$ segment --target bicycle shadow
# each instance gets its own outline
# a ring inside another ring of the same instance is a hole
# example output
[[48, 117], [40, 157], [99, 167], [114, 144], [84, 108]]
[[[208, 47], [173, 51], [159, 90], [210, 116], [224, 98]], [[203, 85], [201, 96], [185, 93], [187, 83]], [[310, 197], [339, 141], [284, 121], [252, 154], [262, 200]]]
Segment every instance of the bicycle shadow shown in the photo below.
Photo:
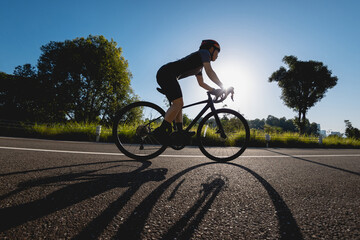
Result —
[[303, 239], [301, 231], [290, 209], [285, 202], [279, 193], [273, 188], [271, 184], [258, 174], [252, 170], [246, 167], [233, 163], [225, 163], [227, 164], [238, 167], [246, 171], [259, 181], [264, 188], [267, 192], [273, 204], [278, 219], [280, 239]]
[[[278, 219], [280, 239], [303, 239], [300, 229], [289, 208], [278, 192], [263, 178], [258, 174], [250, 169], [234, 163], [205, 163], [194, 166], [184, 170], [176, 174], [164, 182], [143, 200], [135, 209], [119, 228], [114, 238], [115, 239], [125, 238], [126, 239], [141, 239], [141, 234], [144, 229], [146, 221], [156, 203], [159, 199], [170, 186], [173, 183], [182, 176], [187, 173], [198, 168], [214, 164], [225, 164], [237, 167], [249, 173], [260, 182], [267, 192], [272, 202]], [[202, 184], [204, 188], [204, 193], [184, 215], [163, 235], [161, 239], [190, 239], [197, 227], [205, 216], [217, 196], [221, 191], [225, 184], [222, 178], [217, 178], [212, 181], [213, 182]], [[192, 218], [195, 218], [190, 222], [188, 221]], [[170, 194], [173, 198], [174, 193]], [[175, 191], [178, 187], [178, 186], [175, 187]], [[179, 184], [182, 184], [182, 180]], [[194, 214], [200, 212], [196, 215]]]
[[[98, 239], [110, 223], [130, 200], [143, 184], [153, 181], [162, 183], [157, 187], [136, 206], [129, 216], [117, 229], [114, 239], [140, 239], [147, 220], [155, 205], [175, 181], [179, 181], [167, 200], [173, 199], [185, 179], [179, 179], [184, 175], [196, 169], [215, 164], [224, 164], [238, 168], [251, 174], [266, 190], [271, 200], [275, 210], [279, 226], [280, 239], [303, 239], [300, 229], [289, 208], [280, 195], [264, 178], [252, 170], [236, 163], [223, 163], [209, 162], [196, 165], [181, 171], [166, 179], [167, 169], [163, 168], [153, 169], [146, 169], [152, 165], [151, 161], [141, 162], [132, 160], [128, 161], [116, 161], [119, 163], [136, 162], [142, 165], [131, 172], [124, 173], [104, 174], [96, 173], [104, 170], [119, 167], [119, 165], [111, 166], [100, 169], [67, 174], [36, 179], [20, 183], [13, 194], [35, 187], [71, 181], [77, 183], [69, 184], [41, 199], [15, 206], [0, 209], [0, 232], [16, 227], [29, 221], [35, 220], [101, 194], [115, 188], [128, 188], [118, 198], [107, 206], [96, 218], [91, 220], [73, 239]], [[202, 191], [198, 198], [193, 204], [163, 235], [162, 239], [189, 239], [207, 214], [211, 206], [226, 184], [226, 179], [220, 175], [201, 183]]]
[[[128, 202], [133, 194], [144, 184], [151, 181], [163, 181], [167, 172], [166, 168], [152, 169], [147, 169], [151, 164], [151, 162], [141, 162], [130, 160], [132, 161], [117, 161], [118, 163], [125, 162], [136, 162], [141, 163], [140, 167], [131, 172], [125, 173], [103, 174], [95, 173], [120, 166], [118, 165], [107, 167], [100, 169], [77, 173], [73, 173], [30, 180], [19, 184], [17, 189], [12, 192], [1, 197], [2, 200], [14, 194], [32, 188], [52, 184], [57, 184], [68, 181], [75, 181], [76, 183], [68, 185], [52, 193], [41, 199], [11, 207], [7, 207], [0, 209], [0, 232], [16, 227], [27, 222], [41, 218], [55, 212], [76, 204], [82, 201], [99, 195], [115, 188], [128, 188], [117, 201], [116, 207], [110, 205], [106, 211], [111, 215], [106, 215], [106, 218], [102, 218], [101, 225], [91, 232], [99, 234], [103, 227], [107, 225], [106, 223], [111, 221], [111, 217]], [[109, 211], [114, 210], [115, 212]]]

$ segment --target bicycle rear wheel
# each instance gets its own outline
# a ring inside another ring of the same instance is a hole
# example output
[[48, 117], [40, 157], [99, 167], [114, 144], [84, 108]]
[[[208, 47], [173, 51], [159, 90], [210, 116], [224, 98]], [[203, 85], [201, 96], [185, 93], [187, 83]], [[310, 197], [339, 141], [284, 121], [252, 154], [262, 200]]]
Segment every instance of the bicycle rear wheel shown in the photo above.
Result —
[[204, 155], [213, 160], [223, 162], [233, 160], [241, 155], [245, 150], [248, 144], [250, 137], [250, 132], [248, 124], [244, 117], [239, 113], [230, 109], [220, 109], [216, 111], [223, 128], [226, 138], [222, 138], [215, 119], [215, 114], [212, 112], [205, 116], [199, 125], [197, 132], [197, 138], [200, 149]]
[[161, 154], [167, 148], [159, 143], [152, 134], [153, 130], [161, 124], [165, 114], [164, 110], [157, 105], [149, 102], [136, 102], [125, 107], [118, 112], [113, 125], [113, 135], [116, 145], [122, 153], [131, 158], [138, 160], [147, 160], [155, 157]]

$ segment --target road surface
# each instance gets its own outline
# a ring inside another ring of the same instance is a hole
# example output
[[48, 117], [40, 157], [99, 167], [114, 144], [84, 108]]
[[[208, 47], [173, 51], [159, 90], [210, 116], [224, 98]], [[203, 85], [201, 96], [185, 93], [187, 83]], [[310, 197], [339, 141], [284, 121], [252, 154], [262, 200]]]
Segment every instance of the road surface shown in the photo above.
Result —
[[249, 148], [240, 158], [228, 163], [217, 163], [205, 158], [197, 148], [186, 148], [180, 151], [168, 150], [162, 155], [150, 161], [142, 162], [132, 160], [121, 154], [114, 144], [57, 141], [0, 137], [0, 239], [360, 239], [360, 150], [330, 149], [297, 149]]

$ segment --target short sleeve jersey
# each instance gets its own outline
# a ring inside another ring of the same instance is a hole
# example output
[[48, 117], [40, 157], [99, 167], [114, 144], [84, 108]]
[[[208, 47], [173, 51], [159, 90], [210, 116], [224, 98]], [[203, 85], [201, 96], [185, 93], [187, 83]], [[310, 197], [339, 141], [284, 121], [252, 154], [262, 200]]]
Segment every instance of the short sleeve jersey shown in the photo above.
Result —
[[177, 79], [180, 79], [185, 78], [189, 76], [196, 75], [202, 75], [203, 63], [206, 62], [210, 62], [210, 54], [208, 50], [204, 49], [201, 49], [179, 60], [167, 64], [169, 69], [176, 75]]

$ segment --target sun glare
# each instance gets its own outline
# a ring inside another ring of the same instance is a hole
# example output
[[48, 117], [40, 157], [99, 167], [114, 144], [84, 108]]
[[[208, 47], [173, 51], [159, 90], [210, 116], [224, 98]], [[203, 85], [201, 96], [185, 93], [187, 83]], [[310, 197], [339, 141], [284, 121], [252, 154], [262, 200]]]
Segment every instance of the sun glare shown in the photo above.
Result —
[[238, 105], [244, 106], [240, 103], [245, 103], [249, 101], [253, 96], [255, 89], [255, 72], [252, 72], [252, 69], [248, 66], [239, 62], [233, 62], [223, 63], [217, 67], [216, 72], [218, 76], [225, 86], [225, 88], [230, 87], [234, 87], [235, 91], [234, 102], [237, 106]]
[[[214, 63], [212, 67], [224, 85], [225, 88], [230, 87], [234, 87], [234, 102], [228, 99], [216, 107], [220, 108], [224, 106], [238, 111], [246, 116], [253, 115], [255, 110], [253, 106], [261, 97], [262, 86], [258, 86], [259, 81], [259, 77], [253, 67], [249, 66], [249, 63], [243, 63], [239, 61], [230, 61]], [[206, 99], [205, 90], [198, 86], [194, 86], [193, 78], [188, 80], [183, 80], [179, 81], [183, 91], [185, 105]], [[185, 114], [189, 111], [191, 112], [190, 116], [194, 117], [194, 114], [199, 112], [203, 106], [197, 107], [185, 110]], [[211, 86], [216, 88], [217, 86], [204, 74], [203, 74], [205, 82]]]

